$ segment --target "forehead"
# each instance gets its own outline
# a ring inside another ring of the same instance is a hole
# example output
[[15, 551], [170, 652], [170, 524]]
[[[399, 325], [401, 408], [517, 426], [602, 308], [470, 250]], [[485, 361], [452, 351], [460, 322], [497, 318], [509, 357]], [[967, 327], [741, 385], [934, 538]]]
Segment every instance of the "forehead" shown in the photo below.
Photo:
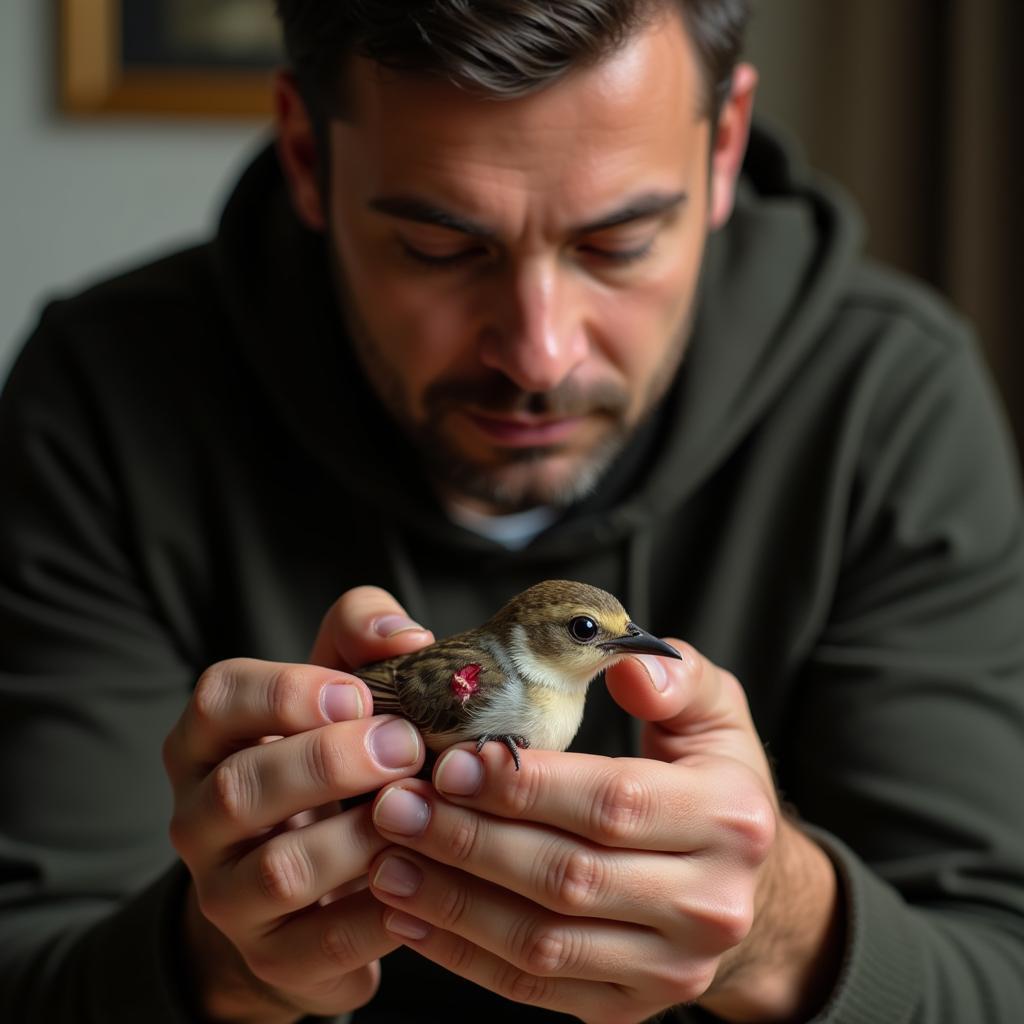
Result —
[[477, 97], [447, 82], [393, 71], [357, 57], [351, 66], [349, 117], [332, 123], [332, 164], [339, 165], [347, 185], [361, 191], [422, 189], [435, 198], [454, 200], [464, 207], [478, 205], [479, 193], [506, 189], [523, 194], [556, 194], [563, 203], [574, 193], [608, 190], [612, 195], [637, 187], [638, 174], [651, 186], [677, 187], [684, 168], [693, 157], [700, 161], [703, 121], [699, 72], [679, 16], [667, 13], [634, 35], [624, 46], [597, 65], [575, 70], [542, 91], [511, 100]]

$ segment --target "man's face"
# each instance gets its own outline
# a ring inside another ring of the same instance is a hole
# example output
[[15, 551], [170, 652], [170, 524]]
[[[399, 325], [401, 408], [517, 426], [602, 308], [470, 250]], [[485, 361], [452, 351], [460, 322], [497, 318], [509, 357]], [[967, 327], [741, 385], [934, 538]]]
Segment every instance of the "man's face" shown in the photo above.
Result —
[[581, 497], [664, 393], [682, 359], [708, 225], [710, 121], [701, 113], [699, 72], [678, 18], [667, 15], [606, 61], [570, 75], [540, 93], [508, 102], [476, 98], [447, 83], [391, 72], [365, 60], [355, 60], [350, 77], [351, 115], [330, 123], [327, 228], [346, 319], [368, 378], [386, 406], [420, 448], [443, 495], [494, 513]]

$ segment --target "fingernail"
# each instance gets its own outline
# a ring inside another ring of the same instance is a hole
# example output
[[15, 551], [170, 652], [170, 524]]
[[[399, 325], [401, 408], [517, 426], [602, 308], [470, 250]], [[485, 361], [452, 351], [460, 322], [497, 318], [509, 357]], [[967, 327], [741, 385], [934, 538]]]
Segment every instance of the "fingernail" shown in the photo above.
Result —
[[470, 752], [462, 749], [454, 749], [445, 753], [438, 764], [435, 774], [435, 785], [439, 791], [457, 796], [472, 796], [478, 793], [483, 783], [484, 771], [481, 759]]
[[385, 928], [389, 931], [404, 938], [419, 940], [425, 938], [430, 931], [430, 925], [416, 918], [398, 911], [394, 911], [385, 917], [384, 922]]
[[359, 687], [353, 684], [344, 683], [326, 684], [321, 690], [321, 707], [325, 716], [333, 722], [349, 721], [361, 718], [363, 714], [363, 701]]
[[427, 802], [414, 793], [399, 787], [395, 787], [386, 791], [378, 801], [373, 813], [374, 824], [386, 831], [408, 836], [418, 835], [425, 830], [430, 816], [430, 809]]
[[380, 866], [374, 878], [373, 883], [375, 887], [395, 896], [405, 897], [413, 895], [418, 889], [422, 881], [422, 872], [416, 865], [401, 857], [389, 856]]
[[667, 689], [669, 681], [667, 671], [661, 658], [651, 655], [636, 655], [635, 658], [645, 669], [655, 690], [662, 693]]
[[377, 727], [369, 734], [369, 748], [373, 757], [383, 768], [394, 769], [409, 767], [417, 761], [420, 751], [420, 738], [414, 727], [406, 719], [396, 718]]
[[414, 630], [423, 630], [422, 626], [406, 616], [397, 614], [384, 616], [374, 621], [373, 626], [374, 631], [379, 637], [390, 638], [402, 632]]

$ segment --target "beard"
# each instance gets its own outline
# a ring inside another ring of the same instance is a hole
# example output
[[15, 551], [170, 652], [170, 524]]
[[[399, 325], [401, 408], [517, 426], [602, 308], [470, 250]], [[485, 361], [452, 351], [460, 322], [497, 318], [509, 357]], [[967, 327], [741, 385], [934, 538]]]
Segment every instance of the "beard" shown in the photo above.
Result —
[[[639, 415], [629, 415], [633, 397], [625, 385], [608, 380], [583, 386], [571, 376], [548, 392], [526, 392], [498, 371], [481, 368], [480, 375], [438, 378], [424, 390], [421, 415], [415, 417], [399, 370], [387, 360], [359, 312], [334, 244], [329, 245], [340, 308], [356, 357], [376, 396], [400, 427], [418, 454], [430, 478], [444, 497], [476, 500], [501, 515], [540, 506], [569, 507], [591, 494], [622, 450], [664, 397], [682, 360], [692, 321], [689, 315], [668, 346], [668, 350], [642, 402]], [[450, 422], [454, 414], [470, 408], [500, 417], [526, 414], [555, 420], [582, 417], [601, 426], [598, 437], [585, 449], [567, 444], [495, 449], [490, 458], [472, 458], [457, 442]]]
[[[429, 385], [423, 396], [423, 417], [414, 424], [404, 415], [401, 402], [386, 403], [412, 439], [433, 478], [447, 491], [486, 503], [503, 513], [544, 505], [566, 508], [591, 493], [634, 432], [627, 418], [630, 396], [623, 387], [610, 382], [583, 387], [570, 378], [549, 392], [525, 392], [496, 371], [486, 376], [471, 378], [446, 378]], [[474, 408], [500, 418], [524, 414], [554, 420], [582, 417], [601, 424], [601, 434], [586, 451], [567, 444], [500, 449], [487, 462], [467, 456], [453, 440], [449, 421], [460, 409]], [[362, 359], [364, 366], [372, 356], [368, 353]], [[385, 376], [378, 368], [377, 379]]]

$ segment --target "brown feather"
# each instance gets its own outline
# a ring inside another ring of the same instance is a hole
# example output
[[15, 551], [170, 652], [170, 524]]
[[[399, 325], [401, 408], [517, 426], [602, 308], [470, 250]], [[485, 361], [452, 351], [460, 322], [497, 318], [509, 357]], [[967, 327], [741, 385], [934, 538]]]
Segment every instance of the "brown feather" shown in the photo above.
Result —
[[[582, 714], [586, 683], [604, 667], [594, 650], [570, 640], [567, 626], [575, 616], [590, 616], [601, 630], [598, 639], [621, 636], [630, 622], [624, 608], [611, 594], [584, 584], [565, 581], [545, 581], [515, 596], [483, 626], [450, 637], [418, 651], [369, 665], [356, 671], [372, 691], [375, 713], [401, 714], [414, 723], [434, 751], [481, 735], [530, 737], [527, 722], [535, 723], [534, 732], [566, 748]], [[459, 686], [455, 676], [479, 665], [473, 692]]]

